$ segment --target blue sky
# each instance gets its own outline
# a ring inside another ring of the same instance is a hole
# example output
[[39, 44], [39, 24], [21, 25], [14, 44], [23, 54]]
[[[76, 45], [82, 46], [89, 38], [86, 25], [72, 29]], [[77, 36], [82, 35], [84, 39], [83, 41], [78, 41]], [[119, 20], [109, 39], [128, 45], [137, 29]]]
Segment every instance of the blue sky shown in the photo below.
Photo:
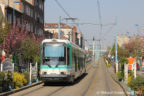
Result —
[[[103, 24], [107, 24], [112, 23], [115, 21], [115, 17], [119, 18], [118, 19], [118, 25], [115, 27], [111, 25], [103, 27], [103, 30], [101, 34], [103, 41], [103, 47], [105, 47], [112, 44], [114, 41], [114, 34], [117, 30], [118, 34], [122, 34], [128, 32], [130, 32], [130, 35], [138, 33], [137, 32], [135, 25], [135, 24], [139, 24], [139, 29], [141, 33], [138, 34], [140, 34], [144, 33], [144, 0], [99, 0], [100, 2], [101, 9], [102, 19]], [[73, 17], [78, 18], [78, 21], [76, 22], [85, 22], [98, 24], [99, 22], [98, 13], [97, 0], [59, 0], [59, 1], [61, 4], [69, 14]], [[66, 15], [56, 3], [55, 0], [45, 0], [45, 22], [49, 22], [50, 23], [55, 22], [53, 23], [58, 22], [58, 17], [61, 16], [65, 18], [66, 17], [68, 17]], [[94, 35], [96, 39], [99, 39], [100, 34], [99, 36], [100, 27], [95, 25], [80, 25], [80, 28], [84, 35], [85, 39], [92, 39], [92, 38]]]

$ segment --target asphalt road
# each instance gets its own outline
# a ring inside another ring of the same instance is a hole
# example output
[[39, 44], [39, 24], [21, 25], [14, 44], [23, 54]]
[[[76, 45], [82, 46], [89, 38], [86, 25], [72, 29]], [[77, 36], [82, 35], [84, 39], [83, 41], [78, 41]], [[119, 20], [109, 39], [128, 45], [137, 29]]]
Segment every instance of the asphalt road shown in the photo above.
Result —
[[62, 83], [49, 84], [46, 86], [45, 86], [42, 84], [25, 90], [14, 94], [9, 96], [125, 96], [125, 95], [122, 89], [112, 78], [109, 72], [108, 72], [106, 67], [102, 58], [92, 67], [91, 68], [92, 64], [89, 64], [87, 68], [87, 74], [84, 75], [75, 81], [75, 84], [71, 85], [66, 84]]

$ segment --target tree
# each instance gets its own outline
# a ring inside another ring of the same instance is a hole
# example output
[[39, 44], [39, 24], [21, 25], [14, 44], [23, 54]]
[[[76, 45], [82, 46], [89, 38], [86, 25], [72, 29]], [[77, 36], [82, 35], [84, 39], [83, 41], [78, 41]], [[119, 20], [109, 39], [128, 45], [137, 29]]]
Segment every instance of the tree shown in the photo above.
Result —
[[125, 49], [129, 50], [128, 51], [130, 56], [131, 56], [135, 57], [136, 55], [136, 51], [137, 45], [135, 40], [133, 40], [125, 44], [122, 45], [126, 48]]
[[[119, 44], [117, 48], [118, 54], [118, 58], [125, 57], [129, 57], [128, 50], [126, 48], [122, 47], [119, 46]], [[111, 53], [111, 55], [115, 56], [115, 45], [113, 45]]]
[[29, 60], [32, 60], [37, 61], [38, 59], [38, 57], [40, 53], [39, 49], [40, 45], [40, 44], [35, 41], [30, 39], [31, 38], [27, 38], [23, 40], [25, 41], [22, 42], [21, 49], [22, 55], [28, 62], [32, 62]]
[[120, 71], [122, 79], [124, 80], [124, 65], [127, 64], [128, 64], [128, 62], [127, 58], [123, 57], [121, 57], [119, 62], [120, 64]]
[[10, 26], [6, 20], [6, 19], [2, 17], [0, 20], [0, 47], [2, 50], [3, 44], [2, 44], [4, 41], [7, 33], [9, 33], [11, 27]]
[[20, 27], [16, 26], [13, 26], [13, 28], [11, 28], [10, 33], [7, 34], [5, 40], [4, 45], [5, 51], [6, 49], [7, 54], [11, 54], [18, 53], [20, 47], [22, 42], [24, 39], [25, 38], [28, 36], [28, 31], [26, 31], [22, 25]]

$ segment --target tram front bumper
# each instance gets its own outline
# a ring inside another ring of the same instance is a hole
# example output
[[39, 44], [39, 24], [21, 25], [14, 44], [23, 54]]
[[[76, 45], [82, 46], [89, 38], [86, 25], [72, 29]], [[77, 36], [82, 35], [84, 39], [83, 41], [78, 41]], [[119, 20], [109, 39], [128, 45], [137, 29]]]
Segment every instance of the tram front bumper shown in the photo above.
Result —
[[42, 81], [47, 82], [64, 82], [69, 81], [70, 77], [70, 75], [53, 75], [49, 74], [51, 75], [42, 75], [40, 76]]

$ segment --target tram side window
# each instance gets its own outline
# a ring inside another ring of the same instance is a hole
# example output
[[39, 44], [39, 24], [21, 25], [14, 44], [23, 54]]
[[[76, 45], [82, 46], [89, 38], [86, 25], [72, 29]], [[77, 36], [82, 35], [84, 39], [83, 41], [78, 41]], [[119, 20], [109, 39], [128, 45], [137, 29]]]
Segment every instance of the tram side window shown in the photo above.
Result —
[[77, 59], [75, 55], [74, 57], [75, 63], [75, 72], [77, 72], [77, 67], [78, 67], [77, 63]]
[[78, 65], [79, 71], [81, 68], [81, 66], [80, 57], [78, 57]]

